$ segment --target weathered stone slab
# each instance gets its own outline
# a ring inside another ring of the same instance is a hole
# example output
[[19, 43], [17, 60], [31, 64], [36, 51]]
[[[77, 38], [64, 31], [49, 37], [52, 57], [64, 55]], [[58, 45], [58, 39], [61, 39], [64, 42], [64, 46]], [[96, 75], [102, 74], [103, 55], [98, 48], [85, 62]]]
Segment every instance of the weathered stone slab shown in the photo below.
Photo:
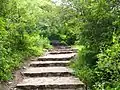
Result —
[[[68, 89], [79, 90], [84, 90], [84, 86], [85, 87], [83, 83], [77, 78], [73, 77], [44, 77], [40, 78], [30, 78], [24, 79], [21, 83], [17, 84], [17, 88], [21, 88], [23, 90], [51, 90], [49, 89], [54, 90], [56, 89], [54, 88], [58, 89], [61, 89], [66, 90], [64, 89], [70, 90]], [[81, 88], [83, 89], [80, 89]]]
[[54, 66], [58, 67], [59, 66], [66, 66], [71, 62], [69, 61], [34, 61], [30, 63], [30, 66], [33, 67], [43, 67]]
[[56, 49], [52, 51], [74, 51], [72, 52], [77, 53], [78, 49], [76, 48], [71, 48], [67, 49]]
[[41, 60], [45, 61], [43, 60], [52, 61], [57, 61], [62, 60], [62, 61], [71, 59], [77, 54], [75, 53], [72, 53], [68, 54], [53, 54], [55, 55], [49, 54], [48, 55], [41, 57], [40, 57], [37, 59], [43, 61]]
[[54, 76], [71, 76], [73, 71], [74, 70], [69, 69], [71, 68], [63, 67], [39, 67], [35, 68], [29, 68], [24, 72], [22, 73], [26, 76], [33, 77], [37, 77], [37, 76], [41, 77]]
[[53, 51], [49, 52], [49, 54], [64, 54], [75, 53], [72, 51]]

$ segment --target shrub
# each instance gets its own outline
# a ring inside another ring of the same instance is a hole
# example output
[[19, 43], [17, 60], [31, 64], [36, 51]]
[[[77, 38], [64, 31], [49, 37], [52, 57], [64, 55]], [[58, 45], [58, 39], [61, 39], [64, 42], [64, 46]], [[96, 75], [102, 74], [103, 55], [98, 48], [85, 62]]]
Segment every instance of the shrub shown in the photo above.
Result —
[[[31, 8], [25, 7], [22, 0], [19, 3], [19, 0], [4, 0], [6, 1], [1, 1], [0, 6], [0, 8], [2, 8], [0, 12], [0, 81], [6, 81], [12, 79], [12, 73], [15, 69], [19, 68], [24, 61], [24, 59], [29, 57], [32, 56], [37, 56], [42, 54], [44, 48], [51, 48], [50, 43], [49, 45], [49, 41], [47, 38], [40, 36], [40, 30], [37, 28], [38, 20], [35, 19], [37, 19], [36, 14], [32, 15], [26, 12], [30, 10], [26, 10]], [[28, 4], [27, 0], [26, 3], [27, 4]], [[20, 7], [19, 5], [20, 3]], [[34, 11], [33, 9], [32, 11]]]
[[[115, 86], [117, 85], [115, 84], [119, 84], [120, 80], [120, 74], [119, 76], [120, 72], [120, 47], [118, 36], [116, 37], [118, 40], [113, 40], [113, 42], [114, 44], [107, 49], [103, 52], [102, 52], [99, 54], [98, 55], [99, 60], [98, 60], [95, 70], [95, 76], [94, 74], [96, 84], [95, 87], [99, 87], [99, 85], [102, 85], [104, 89], [105, 88], [119, 88]], [[113, 39], [115, 38], [114, 36]]]

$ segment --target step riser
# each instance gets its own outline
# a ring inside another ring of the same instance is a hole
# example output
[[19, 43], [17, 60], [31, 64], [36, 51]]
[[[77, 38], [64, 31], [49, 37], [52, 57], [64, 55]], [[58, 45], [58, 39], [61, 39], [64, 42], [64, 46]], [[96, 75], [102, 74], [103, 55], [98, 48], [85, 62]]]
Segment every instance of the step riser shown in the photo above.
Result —
[[52, 63], [48, 64], [30, 64], [30, 67], [52, 67], [57, 66], [55, 67], [59, 66], [57, 67], [62, 66], [68, 66], [70, 64], [66, 63]]
[[74, 75], [72, 73], [66, 72], [58, 72], [56, 73], [50, 72], [48, 73], [22, 73], [27, 77], [48, 77], [59, 76], [68, 77]]
[[77, 50], [73, 50], [69, 51], [70, 50], [66, 51], [64, 50], [58, 51], [60, 50], [56, 51], [58, 50], [54, 51], [56, 52], [52, 51], [51, 50], [50, 54], [54, 53], [59, 54], [64, 54], [77, 53], [78, 51]]
[[[40, 88], [36, 88], [31, 90], [87, 90], [82, 88], [73, 89], [69, 88], [71, 89], [60, 89], [56, 88], [48, 89], [40, 89], [42, 88], [38, 89]], [[14, 89], [17, 90], [30, 90], [32, 89], [28, 89], [24, 88], [25, 89]]]
[[73, 57], [67, 58], [38, 58], [38, 61], [64, 61], [72, 59], [74, 56]]
[[67, 52], [71, 51], [74, 52], [78, 52], [78, 49], [57, 49], [55, 50], [50, 50], [53, 51], [67, 51], [65, 52], [69, 51]]
[[75, 52], [51, 52], [48, 54], [68, 54], [73, 53]]
[[65, 90], [85, 90], [85, 86], [83, 85], [48, 85], [50, 86], [45, 85], [37, 86], [28, 85], [24, 86], [18, 86], [16, 87], [22, 90], [62, 90], [60, 89]]

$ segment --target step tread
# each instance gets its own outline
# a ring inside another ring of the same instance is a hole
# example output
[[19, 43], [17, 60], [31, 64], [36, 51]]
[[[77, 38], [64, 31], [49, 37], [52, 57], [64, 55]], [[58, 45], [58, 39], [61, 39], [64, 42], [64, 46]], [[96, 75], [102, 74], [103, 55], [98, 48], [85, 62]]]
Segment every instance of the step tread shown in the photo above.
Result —
[[33, 68], [31, 67], [27, 69], [25, 69], [27, 70], [22, 73], [47, 73], [51, 72], [55, 73], [60, 72], [68, 72], [72, 73], [74, 71], [72, 69], [65, 67], [37, 67]]
[[59, 63], [70, 63], [70, 61], [33, 61], [29, 64], [51, 64], [54, 63], [52, 64]]
[[79, 49], [75, 48], [71, 48], [69, 49], [55, 49], [51, 51], [77, 51]]
[[27, 78], [23, 80], [23, 81], [16, 85], [19, 86], [37, 86], [46, 85], [44, 86], [49, 85], [73, 85], [71, 84], [76, 85], [84, 85], [78, 78], [72, 77], [40, 77], [42, 78], [38, 77], [40, 78]]
[[47, 53], [51, 54], [64, 54], [75, 53], [72, 51], [52, 51]]
[[71, 58], [75, 56], [77, 54], [75, 53], [71, 53], [67, 54], [49, 54], [45, 56], [39, 57], [37, 58], [40, 59], [66, 59], [64, 58], [68, 59], [66, 58]]

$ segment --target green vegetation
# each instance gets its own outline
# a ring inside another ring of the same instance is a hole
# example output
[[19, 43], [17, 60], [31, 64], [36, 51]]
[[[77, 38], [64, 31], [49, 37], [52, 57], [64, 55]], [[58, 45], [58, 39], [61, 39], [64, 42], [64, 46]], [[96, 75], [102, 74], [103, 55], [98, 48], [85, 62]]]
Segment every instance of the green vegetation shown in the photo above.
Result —
[[49, 13], [48, 12], [38, 7], [41, 6], [42, 6], [43, 3], [45, 3], [44, 5], [50, 4], [45, 2], [44, 2], [35, 7], [34, 6], [39, 3], [36, 3], [39, 1], [33, 2], [30, 1], [32, 0], [25, 0], [27, 1], [21, 0], [3, 0], [1, 1], [0, 2], [0, 40], [0, 80], [3, 81], [10, 80], [12, 77], [12, 71], [18, 67], [20, 66], [24, 59], [30, 56], [33, 56], [40, 55], [43, 53], [43, 49], [46, 48], [51, 48], [50, 44], [49, 46], [49, 39], [48, 41], [47, 37], [43, 37], [41, 34], [39, 26], [39, 18], [41, 18], [45, 13]]
[[79, 40], [76, 42], [80, 45], [85, 46], [79, 52], [79, 56], [75, 62], [72, 66], [75, 70], [75, 74], [81, 79], [93, 90], [119, 90], [120, 88], [120, 47], [119, 49], [120, 45], [120, 28], [119, 23], [120, 25], [120, 19], [119, 14], [120, 16], [120, 10], [119, 5], [120, 5], [119, 1], [115, 0], [90, 0], [86, 1], [82, 0], [73, 0], [74, 8], [76, 9], [77, 13], [79, 13], [79, 18], [78, 18], [80, 22], [77, 23], [82, 23], [81, 26], [79, 36]]
[[120, 6], [120, 2], [117, 0], [60, 0], [62, 1], [61, 5], [56, 5], [50, 0], [34, 0], [36, 1], [28, 0], [2, 0], [0, 3], [0, 60], [0, 80], [9, 80], [11, 77], [11, 72], [22, 63], [24, 58], [33, 55], [40, 55], [43, 51], [44, 48], [50, 48], [49, 40], [58, 40], [66, 45], [75, 45], [75, 47], [79, 48], [79, 52], [77, 58], [71, 66], [75, 69], [75, 75], [79, 77], [83, 82], [87, 84], [87, 86], [93, 90], [120, 90]]

